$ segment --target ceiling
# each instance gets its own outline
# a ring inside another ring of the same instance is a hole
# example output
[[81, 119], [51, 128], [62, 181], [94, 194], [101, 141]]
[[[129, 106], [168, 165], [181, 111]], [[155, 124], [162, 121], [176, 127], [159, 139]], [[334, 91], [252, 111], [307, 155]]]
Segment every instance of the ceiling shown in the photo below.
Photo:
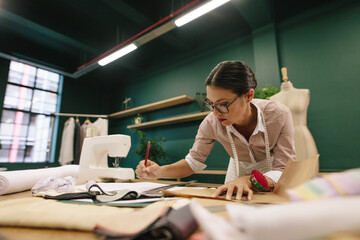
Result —
[[[13, 57], [22, 59], [57, 70], [74, 77], [73, 73], [86, 68], [91, 61], [173, 13], [192, 3], [194, 4], [177, 15], [178, 16], [207, 1], [205, 0], [162, 0], [0, 0], [0, 56]], [[250, 33], [252, 29], [257, 28], [271, 22], [278, 22], [304, 11], [331, 1], [321, 0], [232, 0], [223, 6], [192, 22], [179, 28], [176, 28], [141, 46], [141, 51], [137, 50], [122, 59], [117, 60], [117, 69], [126, 75], [136, 72], [158, 62], [164, 62], [168, 58], [189, 53], [200, 47], [205, 43], [210, 46], [221, 44], [222, 39], [235, 36], [244, 36]], [[175, 18], [170, 17], [169, 21]], [[86, 74], [87, 70], [81, 73]]]

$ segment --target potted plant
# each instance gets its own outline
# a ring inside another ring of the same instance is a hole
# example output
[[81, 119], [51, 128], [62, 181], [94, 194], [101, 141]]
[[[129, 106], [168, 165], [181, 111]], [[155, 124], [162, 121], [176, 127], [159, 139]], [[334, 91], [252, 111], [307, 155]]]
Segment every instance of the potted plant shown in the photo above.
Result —
[[148, 141], [150, 141], [149, 159], [159, 164], [160, 164], [161, 160], [164, 159], [166, 163], [167, 162], [166, 158], [167, 154], [165, 150], [163, 149], [161, 144], [166, 141], [166, 138], [162, 137], [155, 136], [153, 139], [147, 139], [146, 134], [138, 129], [137, 133], [140, 141], [134, 153], [138, 155], [143, 159], [145, 159]]
[[143, 118], [139, 113], [137, 116], [132, 119], [132, 123], [135, 124], [139, 124], [143, 122]]
[[279, 92], [280, 90], [279, 88], [275, 87], [270, 84], [266, 84], [266, 87], [262, 88], [259, 88], [255, 90], [254, 98], [264, 99], [268, 99], [267, 100], [272, 96]]

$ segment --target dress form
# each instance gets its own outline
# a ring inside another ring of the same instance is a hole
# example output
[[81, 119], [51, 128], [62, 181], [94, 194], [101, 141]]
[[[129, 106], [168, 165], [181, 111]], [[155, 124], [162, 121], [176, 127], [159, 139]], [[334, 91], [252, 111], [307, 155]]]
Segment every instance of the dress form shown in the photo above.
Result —
[[[307, 126], [307, 111], [310, 101], [310, 91], [307, 89], [296, 89], [290, 81], [288, 81], [287, 72], [287, 68], [282, 68], [281, 70], [283, 77], [283, 81], [280, 92], [270, 97], [270, 100], [279, 102], [287, 106], [290, 110], [292, 115], [294, 127], [295, 142], [296, 158], [297, 161], [312, 157], [318, 154], [317, 148], [313, 137], [310, 131]], [[315, 174], [316, 175], [318, 171], [318, 167]]]

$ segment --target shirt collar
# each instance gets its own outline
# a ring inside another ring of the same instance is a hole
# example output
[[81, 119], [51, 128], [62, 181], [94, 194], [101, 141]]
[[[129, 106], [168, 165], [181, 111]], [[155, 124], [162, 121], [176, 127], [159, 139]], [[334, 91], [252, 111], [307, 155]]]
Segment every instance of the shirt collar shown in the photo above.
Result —
[[262, 112], [260, 108], [261, 107], [258, 107], [255, 103], [251, 102], [251, 104], [253, 104], [257, 109], [257, 124], [254, 130], [252, 135], [256, 135], [259, 131], [263, 132], [265, 131], [264, 128], [262, 118], [261, 112]]
[[[257, 109], [257, 124], [252, 134], [252, 135], [256, 135], [259, 131], [261, 132], [265, 132], [264, 127], [262, 119], [261, 111], [260, 107], [258, 107], [255, 103], [251, 102], [251, 104], [253, 104]], [[230, 131], [233, 132], [237, 132], [234, 127], [233, 124], [230, 128]]]

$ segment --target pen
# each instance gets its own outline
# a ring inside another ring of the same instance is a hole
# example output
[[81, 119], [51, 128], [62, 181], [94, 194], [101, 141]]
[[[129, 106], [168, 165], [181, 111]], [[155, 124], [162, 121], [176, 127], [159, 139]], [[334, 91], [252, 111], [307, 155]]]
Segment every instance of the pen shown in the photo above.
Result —
[[147, 150], [145, 158], [145, 167], [147, 167], [147, 162], [149, 155], [150, 145], [150, 141], [148, 141], [147, 148]]

